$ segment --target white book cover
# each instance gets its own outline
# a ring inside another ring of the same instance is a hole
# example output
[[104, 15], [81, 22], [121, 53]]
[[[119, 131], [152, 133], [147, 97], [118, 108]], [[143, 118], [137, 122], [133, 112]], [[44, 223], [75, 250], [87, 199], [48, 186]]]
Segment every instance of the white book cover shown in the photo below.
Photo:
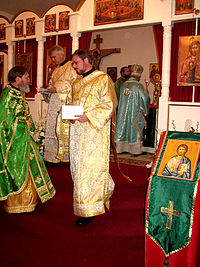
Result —
[[74, 116], [76, 115], [83, 115], [84, 110], [83, 107], [84, 106], [70, 105], [62, 105], [62, 119], [76, 119], [78, 118]]

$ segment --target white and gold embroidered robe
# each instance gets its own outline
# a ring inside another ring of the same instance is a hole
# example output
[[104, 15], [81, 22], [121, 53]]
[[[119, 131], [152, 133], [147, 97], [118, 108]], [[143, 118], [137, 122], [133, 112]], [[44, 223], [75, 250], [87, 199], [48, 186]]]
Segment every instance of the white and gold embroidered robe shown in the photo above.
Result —
[[110, 136], [110, 122], [112, 114], [117, 104], [117, 100], [112, 81], [108, 75], [100, 71], [95, 71], [83, 78], [80, 76], [73, 85], [73, 105], [81, 105], [84, 107], [84, 111], [90, 122], [81, 123], [77, 121], [73, 124], [70, 125], [70, 165], [72, 177], [74, 184], [73, 199], [74, 213], [79, 216], [88, 217], [105, 213], [105, 204], [108, 209], [109, 207], [109, 201], [114, 189], [114, 183], [109, 173]]
[[57, 163], [61, 161], [65, 162], [69, 161], [69, 153], [68, 149], [69, 135], [69, 123], [62, 123], [61, 119], [61, 113], [59, 116], [58, 113], [59, 109], [60, 111], [61, 105], [68, 104], [71, 100], [71, 85], [77, 76], [75, 70], [72, 68], [71, 61], [69, 61], [62, 66], [59, 66], [55, 69], [49, 82], [49, 86], [56, 87], [57, 93], [52, 93], [50, 99], [48, 107], [47, 119], [46, 123], [45, 144], [45, 148], [44, 159], [45, 161]]

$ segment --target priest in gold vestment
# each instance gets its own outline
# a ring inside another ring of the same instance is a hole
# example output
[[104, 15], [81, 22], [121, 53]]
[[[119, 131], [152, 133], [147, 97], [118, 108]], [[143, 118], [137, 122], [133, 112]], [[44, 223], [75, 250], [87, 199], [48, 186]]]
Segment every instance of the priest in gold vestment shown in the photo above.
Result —
[[77, 117], [70, 125], [70, 165], [72, 177], [74, 185], [73, 192], [73, 206], [75, 215], [80, 216], [75, 223], [76, 226], [86, 226], [97, 215], [105, 213], [105, 205], [109, 210], [109, 201], [114, 189], [114, 183], [109, 173], [110, 136], [110, 124], [112, 115], [117, 105], [117, 98], [115, 92], [113, 83], [109, 76], [102, 71], [96, 70], [92, 67], [92, 58], [88, 51], [81, 50], [76, 50], [72, 57], [72, 65], [76, 71], [80, 75], [73, 84], [72, 91], [73, 105], [80, 105], [84, 107], [84, 114]]
[[57, 112], [60, 110], [61, 106], [67, 103], [71, 102], [71, 84], [76, 77], [76, 73], [72, 66], [70, 61], [65, 60], [64, 51], [62, 47], [57, 45], [52, 47], [49, 51], [49, 55], [51, 59], [57, 66], [52, 74], [51, 78], [49, 82], [48, 91], [48, 97], [44, 98], [49, 100], [48, 110], [46, 124], [46, 129], [44, 145], [45, 146], [44, 159], [45, 161], [53, 163], [59, 163], [60, 161], [67, 162], [69, 161], [69, 122], [63, 123], [61, 119], [61, 114]]
[[23, 92], [30, 92], [29, 83], [30, 81], [28, 72], [24, 67], [16, 66], [9, 71], [8, 76], [9, 85], [4, 89], [0, 97], [0, 200], [5, 200], [5, 208], [8, 213], [14, 213], [33, 212], [36, 206], [38, 197], [38, 195], [42, 202], [46, 202], [54, 196], [55, 190], [49, 177], [43, 159], [40, 154], [36, 145], [31, 136], [31, 132], [33, 132], [35, 127]]

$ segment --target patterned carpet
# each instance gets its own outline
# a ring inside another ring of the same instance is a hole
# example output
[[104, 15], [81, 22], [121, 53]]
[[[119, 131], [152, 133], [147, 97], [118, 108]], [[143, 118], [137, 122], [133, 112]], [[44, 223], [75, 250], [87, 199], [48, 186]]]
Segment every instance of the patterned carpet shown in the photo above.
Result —
[[[120, 153], [122, 154], [118, 154], [119, 163], [131, 165], [144, 167], [148, 164], [154, 161], [154, 154], [147, 153], [143, 155], [135, 156], [128, 153]], [[110, 159], [111, 160], [109, 161], [114, 162], [114, 156], [111, 152]]]

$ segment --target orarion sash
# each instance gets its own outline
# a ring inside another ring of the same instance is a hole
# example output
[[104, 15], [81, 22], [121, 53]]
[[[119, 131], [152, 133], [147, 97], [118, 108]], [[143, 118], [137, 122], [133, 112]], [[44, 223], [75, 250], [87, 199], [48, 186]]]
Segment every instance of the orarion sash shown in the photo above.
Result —
[[[163, 251], [167, 257], [171, 254], [180, 250], [189, 244], [191, 239], [195, 200], [199, 178], [200, 162], [199, 156], [200, 146], [200, 133], [170, 132], [164, 132], [162, 136], [160, 145], [150, 178], [148, 192], [146, 216], [146, 233]], [[176, 159], [178, 154], [178, 147], [183, 144], [188, 148], [183, 159], [178, 161], [174, 169], [169, 163], [171, 158]]]

